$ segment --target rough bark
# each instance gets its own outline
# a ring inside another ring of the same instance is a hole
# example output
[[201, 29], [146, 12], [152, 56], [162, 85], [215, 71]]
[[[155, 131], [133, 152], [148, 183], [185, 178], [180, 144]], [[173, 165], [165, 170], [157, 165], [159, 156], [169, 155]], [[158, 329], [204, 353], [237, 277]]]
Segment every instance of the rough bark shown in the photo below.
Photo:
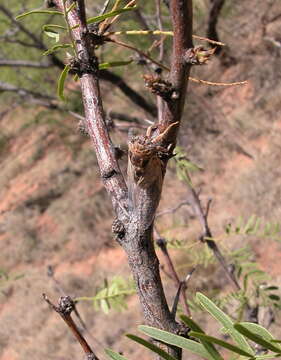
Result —
[[[127, 253], [129, 264], [135, 280], [140, 301], [145, 319], [148, 324], [175, 333], [179, 333], [181, 328], [170, 311], [163, 289], [159, 271], [159, 262], [155, 252], [153, 237], [153, 224], [156, 210], [160, 199], [167, 161], [171, 157], [176, 141], [176, 136], [183, 109], [190, 66], [183, 58], [187, 50], [193, 47], [192, 40], [192, 0], [171, 0], [170, 7], [174, 32], [174, 41], [171, 65], [170, 83], [162, 82], [168, 89], [163, 96], [165, 103], [163, 117], [158, 125], [148, 129], [146, 135], [135, 137], [129, 140], [128, 177], [128, 190], [123, 176], [120, 171], [111, 141], [107, 130], [99, 87], [99, 80], [98, 63], [94, 53], [91, 35], [87, 29], [84, 0], [77, 0], [78, 7], [69, 13], [70, 27], [79, 24], [79, 28], [73, 29], [73, 36], [77, 46], [78, 59], [76, 59], [80, 79], [85, 116], [89, 134], [92, 140], [97, 157], [102, 179], [112, 201], [117, 216], [113, 225], [113, 230], [119, 243]], [[168, 351], [179, 360], [181, 354], [180, 350], [169, 347]], [[62, 0], [54, 0], [58, 8], [62, 9]]]

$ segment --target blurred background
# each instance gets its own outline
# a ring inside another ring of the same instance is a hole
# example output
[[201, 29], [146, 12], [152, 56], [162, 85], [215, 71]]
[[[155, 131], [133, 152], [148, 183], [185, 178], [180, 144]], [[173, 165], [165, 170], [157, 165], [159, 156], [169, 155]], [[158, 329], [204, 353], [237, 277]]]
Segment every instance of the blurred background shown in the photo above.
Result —
[[[101, 360], [105, 358], [103, 348], [110, 347], [132, 359], [145, 357], [143, 350], [124, 336], [126, 332], [136, 332], [137, 325], [143, 322], [137, 298], [134, 292], [124, 252], [113, 238], [110, 228], [114, 217], [110, 202], [101, 182], [92, 145], [81, 124], [82, 109], [79, 85], [70, 75], [65, 84], [65, 103], [59, 100], [56, 93], [57, 80], [67, 60], [65, 52], [59, 51], [47, 56], [41, 56], [57, 40], [42, 32], [42, 26], [49, 23], [62, 24], [60, 17], [49, 14], [33, 14], [16, 22], [15, 16], [33, 9], [42, 8], [42, 0], [1, 0], [0, 9], [0, 237], [0, 360], [24, 360], [34, 358], [55, 360], [82, 359], [82, 351], [64, 324], [42, 299], [43, 291], [55, 302], [63, 292], [78, 300], [77, 307], [87, 327], [83, 332]], [[244, 86], [209, 86], [190, 82], [179, 139], [180, 150], [189, 160], [193, 183], [204, 207], [212, 199], [208, 220], [214, 239], [238, 278], [242, 290], [237, 294], [206, 244], [199, 241], [202, 230], [189, 201], [188, 185], [177, 174], [177, 165], [172, 159], [168, 168], [156, 224], [159, 234], [167, 240], [169, 251], [179, 274], [182, 278], [196, 265], [187, 293], [193, 316], [212, 335], [216, 334], [216, 326], [201, 312], [194, 299], [196, 291], [204, 292], [236, 318], [242, 315], [243, 296], [251, 299], [253, 308], [258, 304], [268, 315], [272, 332], [280, 339], [279, 290], [281, 283], [281, 234], [279, 225], [281, 221], [281, 169], [280, 165], [281, 133], [281, 2], [277, 0], [226, 1], [194, 0], [194, 34], [214, 38], [226, 44], [206, 66], [194, 67], [191, 76], [203, 80], [228, 83], [247, 80]], [[156, 99], [144, 86], [143, 75], [153, 74], [154, 69], [135, 53], [125, 48], [108, 44], [98, 51], [100, 62], [134, 60], [128, 66], [105, 69], [101, 74], [101, 88], [108, 124], [114, 144], [125, 152], [129, 128], [142, 134], [156, 115]], [[113, 31], [159, 28], [156, 1], [141, 2], [137, 11], [122, 14], [114, 24]], [[150, 48], [160, 36], [122, 36], [117, 39], [150, 53], [155, 59], [159, 58], [159, 47]], [[169, 301], [172, 305], [176, 290], [173, 281], [166, 276], [164, 264], [163, 280]], [[99, 15], [104, 2], [88, 0], [87, 4], [89, 16]], [[163, 29], [170, 30], [169, 9], [161, 3], [161, 17]], [[171, 51], [171, 39], [167, 35], [161, 61], [168, 65]], [[276, 286], [273, 294], [258, 296], [266, 286]], [[105, 298], [113, 285], [116, 296], [113, 302]], [[126, 172], [126, 155], [121, 160], [121, 168]], [[67, 42], [66, 36], [62, 34], [59, 42]], [[124, 291], [127, 296], [118, 296], [118, 291]], [[120, 7], [127, 3], [121, 0]]]

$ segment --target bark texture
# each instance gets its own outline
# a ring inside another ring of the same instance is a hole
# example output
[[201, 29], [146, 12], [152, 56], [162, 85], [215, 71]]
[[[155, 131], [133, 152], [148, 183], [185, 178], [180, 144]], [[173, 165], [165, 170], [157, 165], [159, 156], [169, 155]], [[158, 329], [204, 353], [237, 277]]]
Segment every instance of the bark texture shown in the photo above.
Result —
[[[145, 135], [135, 137], [129, 140], [128, 173], [127, 185], [120, 170], [106, 125], [99, 85], [98, 63], [93, 50], [96, 41], [101, 41], [89, 33], [86, 22], [85, 7], [83, 0], [77, 0], [77, 8], [72, 10], [69, 14], [70, 27], [79, 24], [73, 31], [73, 35], [77, 48], [78, 59], [75, 59], [80, 79], [86, 121], [88, 128], [88, 132], [92, 140], [97, 157], [102, 179], [113, 204], [116, 214], [116, 218], [113, 224], [113, 230], [117, 240], [127, 253], [129, 264], [134, 277], [145, 320], [150, 325], [176, 333], [180, 332], [181, 327], [176, 321], [170, 310], [164, 293], [159, 271], [159, 262], [155, 252], [153, 237], [153, 224], [156, 210], [160, 200], [167, 162], [172, 157], [184, 104], [190, 67], [185, 61], [185, 54], [192, 46], [192, 0], [171, 0], [170, 8], [174, 33], [174, 39], [169, 82], [164, 82], [166, 88], [164, 93], [160, 94], [164, 100], [165, 105], [163, 115], [158, 124], [149, 128]], [[168, 351], [179, 360], [181, 354], [180, 350], [169, 347]], [[62, 0], [54, 0], [58, 8], [62, 10]]]

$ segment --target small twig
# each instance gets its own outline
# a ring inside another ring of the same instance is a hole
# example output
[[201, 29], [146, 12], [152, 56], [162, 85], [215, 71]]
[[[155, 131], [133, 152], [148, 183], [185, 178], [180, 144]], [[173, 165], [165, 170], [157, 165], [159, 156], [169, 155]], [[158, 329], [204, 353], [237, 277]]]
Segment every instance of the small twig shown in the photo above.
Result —
[[120, 46], [127, 48], [136, 52], [140, 55], [145, 58], [151, 62], [155, 64], [159, 67], [167, 71], [169, 71], [169, 68], [157, 61], [152, 58], [147, 54], [141, 50], [140, 50], [133, 46], [123, 42], [110, 38], [108, 38], [107, 41], [112, 42]]
[[211, 249], [214, 255], [224, 270], [226, 275], [232, 284], [234, 285], [235, 289], [240, 289], [240, 285], [239, 285], [235, 276], [232, 272], [229, 271], [226, 261], [224, 257], [220, 251], [216, 243], [212, 238], [213, 238], [211, 231], [209, 227], [207, 218], [209, 213], [210, 205], [210, 199], [208, 202], [206, 211], [205, 213], [203, 209], [200, 200], [199, 196], [189, 182], [191, 205], [195, 214], [197, 216], [203, 231], [203, 233], [200, 238], [202, 242], [206, 242], [207, 246]]
[[[162, 32], [163, 28], [161, 13], [161, 9], [160, 0], [156, 0], [156, 15], [157, 19], [158, 27]], [[157, 96], [157, 100], [158, 116], [158, 122], [162, 122], [161, 121], [163, 114], [164, 104], [163, 100], [161, 96]], [[164, 54], [164, 37], [162, 36], [160, 41], [159, 44], [159, 56], [158, 58], [161, 63], [163, 62]]]
[[[97, 340], [93, 338], [90, 332], [80, 314], [78, 310], [76, 305], [76, 301], [73, 301], [73, 311], [80, 323], [84, 331], [88, 332], [87, 333], [91, 338], [94, 341], [100, 346], [102, 347], [102, 344]], [[54, 270], [52, 266], [50, 264], [47, 268], [47, 274], [50, 279], [54, 282], [55, 286], [62, 296], [66, 296], [66, 294], [61, 284], [56, 278], [54, 274]]]
[[185, 205], [189, 205], [191, 204], [187, 201], [182, 201], [184, 202], [181, 202], [176, 206], [173, 208], [167, 209], [157, 213], [155, 217], [156, 218], [160, 217], [161, 216], [172, 213], [174, 213], [183, 206]]
[[[159, 233], [156, 228], [157, 227], [154, 227], [157, 238], [156, 242], [163, 254], [168, 268], [169, 269], [169, 273], [178, 288], [177, 294], [175, 298], [180, 297], [184, 308], [187, 315], [190, 316], [190, 311], [187, 303], [186, 292], [187, 288], [186, 285], [186, 281], [181, 281], [176, 271], [169, 253], [167, 247], [167, 243], [165, 239], [161, 237]], [[174, 310], [175, 303], [175, 301], [173, 307]], [[173, 310], [172, 311], [173, 314]]]
[[[147, 29], [145, 30], [127, 30], [112, 32], [107, 32], [104, 34], [105, 36], [112, 35], [124, 35], [122, 34], [129, 35], [156, 35], [169, 36], [173, 36], [173, 32], [172, 31], [152, 30]], [[215, 45], [221, 46], [225, 46], [225, 43], [224, 43], [217, 41], [204, 37], [196, 35], [192, 35], [193, 38], [199, 40], [208, 42]]]
[[[111, 18], [105, 19], [105, 20], [101, 25], [99, 30], [100, 34], [104, 34], [104, 32], [108, 30], [114, 22], [118, 19], [120, 15], [116, 15], [116, 16], [110, 19]], [[132, 0], [123, 8], [128, 8], [134, 6], [136, 1], [137, 0]], [[117, 0], [114, 5], [111, 11], [113, 11], [117, 10], [118, 6], [119, 6], [120, 0]]]
[[[184, 281], [181, 281], [178, 287], [178, 288], [174, 301], [172, 308], [171, 313], [175, 320], [178, 304], [180, 298], [180, 294], [185, 292], [187, 288], [187, 285], [190, 279], [196, 268], [194, 267], [187, 275]], [[189, 315], [190, 317], [190, 314]]]
[[211, 198], [209, 200], [208, 198], [206, 209], [205, 214], [206, 220], [208, 217], [210, 208], [212, 200]]
[[[121, 42], [111, 38], [107, 38], [107, 42], [112, 42], [123, 47], [125, 47], [132, 50], [136, 52], [140, 55], [147, 59], [158, 66], [159, 67], [163, 69], [163, 70], [170, 71], [168, 67], [161, 63], [155, 60], [147, 54], [144, 52], [130, 45], [123, 42]], [[217, 82], [208, 81], [191, 77], [189, 75], [189, 80], [196, 83], [214, 86], [235, 86], [244, 85], [248, 83], [248, 81], [234, 82], [231, 83]]]
[[[213, 0], [209, 14], [208, 24], [207, 35], [208, 37], [213, 39], [217, 41], [219, 41], [219, 37], [217, 31], [217, 25], [221, 11], [224, 5], [225, 1], [226, 0]], [[222, 49], [220, 48], [216, 48], [215, 53], [218, 54], [220, 53]]]
[[54, 305], [49, 299], [46, 294], [42, 294], [44, 300], [49, 304], [51, 308], [59, 314], [71, 331], [77, 340], [80, 344], [87, 357], [87, 360], [99, 360], [81, 333], [73, 320], [71, 316], [71, 313], [74, 309], [74, 302], [71, 298], [70, 296], [64, 296], [59, 299], [59, 301], [58, 306]]

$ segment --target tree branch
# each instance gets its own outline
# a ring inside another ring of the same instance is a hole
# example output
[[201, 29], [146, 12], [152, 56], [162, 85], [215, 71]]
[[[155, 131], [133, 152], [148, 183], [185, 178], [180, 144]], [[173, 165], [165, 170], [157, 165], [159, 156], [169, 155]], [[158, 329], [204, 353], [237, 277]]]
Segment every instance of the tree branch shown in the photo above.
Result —
[[[184, 55], [188, 49], [193, 48], [192, 35], [192, 0], [185, 0], [181, 1], [177, 0], [171, 0], [169, 3], [171, 13], [173, 29], [174, 33], [172, 57], [170, 75], [169, 79], [174, 92], [171, 100], [164, 103], [164, 112], [162, 120], [160, 121], [160, 125], [164, 128], [166, 128], [170, 125], [180, 121], [181, 118], [185, 100], [189, 74], [190, 74], [191, 65], [184, 60]], [[179, 124], [173, 128], [174, 130], [167, 140], [175, 145], [177, 131], [178, 133]]]
[[180, 279], [176, 271], [173, 263], [167, 248], [167, 243], [165, 238], [161, 237], [155, 227], [155, 229], [157, 236], [156, 242], [157, 244], [161, 250], [165, 258], [169, 271], [169, 273], [174, 281], [178, 289], [178, 297], [182, 299], [181, 300], [183, 307], [187, 316], [191, 316], [191, 315], [187, 302], [186, 292], [187, 288], [185, 281], [183, 283]]
[[[113, 224], [113, 232], [127, 254], [129, 264], [135, 280], [140, 301], [146, 322], [152, 326], [179, 334], [183, 329], [176, 321], [169, 308], [164, 292], [159, 270], [159, 262], [155, 252], [153, 237], [153, 223], [161, 194], [166, 165], [168, 160], [172, 155], [171, 145], [176, 143], [176, 133], [174, 129], [179, 123], [182, 113], [190, 64], [186, 64], [184, 57], [185, 52], [192, 46], [192, 0], [173, 0], [171, 7], [173, 25], [175, 29], [171, 73], [171, 81], [173, 89], [177, 96], [167, 102], [165, 121], [161, 122], [157, 134], [154, 127], [149, 128], [146, 135], [131, 138], [129, 142], [128, 177], [128, 189], [119, 168], [114, 149], [109, 136], [99, 88], [99, 81], [98, 62], [94, 52], [98, 35], [89, 33], [86, 22], [84, 0], [77, 0], [78, 7], [68, 13], [69, 25], [72, 29], [72, 36], [76, 45], [76, 53], [79, 57], [74, 59], [80, 80], [85, 116], [89, 134], [93, 142], [97, 157], [102, 179], [106, 189], [110, 196], [117, 216]], [[179, 360], [181, 356], [180, 349], [168, 346], [169, 353]], [[54, 0], [59, 10], [63, 9], [62, 0]], [[79, 28], [73, 28], [77, 23]]]
[[[101, 71], [100, 71], [99, 75], [102, 80], [107, 81], [113, 84], [118, 87], [123, 94], [127, 97], [135, 104], [147, 112], [154, 117], [157, 115], [157, 110], [156, 106], [150, 103], [142, 96], [133, 89], [118, 75], [113, 73], [106, 69]], [[43, 51], [47, 51], [47, 48], [40, 38], [27, 29], [21, 22], [15, 20], [14, 16], [8, 8], [0, 4], [0, 10], [11, 22], [15, 26], [23, 33], [32, 40], [32, 44], [27, 44], [21, 40], [17, 40], [18, 43], [24, 46], [33, 47]], [[48, 56], [53, 65], [61, 69], [64, 69], [65, 64], [54, 54]]]
[[82, 334], [73, 320], [71, 316], [71, 312], [75, 309], [75, 305], [73, 301], [70, 296], [62, 296], [59, 300], [58, 306], [55, 306], [49, 299], [46, 294], [42, 294], [43, 298], [50, 306], [54, 311], [58, 313], [71, 331], [76, 339], [80, 344], [88, 360], [99, 360]]
[[1, 59], [0, 60], [0, 67], [21, 67], [40, 68], [49, 68], [53, 66], [49, 63], [43, 63], [30, 61], [20, 60]]
[[[211, 0], [211, 8], [209, 13], [208, 26], [207, 33], [207, 37], [213, 40], [218, 41], [219, 41], [219, 37], [217, 31], [217, 23], [223, 6], [225, 2], [225, 0]], [[222, 51], [222, 47], [217, 47], [215, 53], [218, 54]]]
[[38, 92], [34, 91], [24, 88], [15, 86], [9, 83], [4, 82], [0, 81], [0, 92], [6, 92], [4, 91], [11, 92], [15, 92], [22, 96], [30, 95], [36, 98], [45, 99], [54, 100], [56, 99], [52, 96]]
[[231, 272], [229, 270], [225, 259], [213, 238], [211, 231], [208, 224], [208, 216], [210, 205], [210, 201], [208, 201], [207, 208], [205, 213], [203, 209], [198, 195], [191, 185], [189, 186], [190, 192], [190, 202], [196, 216], [197, 216], [203, 231], [201, 238], [202, 242], [206, 242], [207, 246], [211, 249], [214, 255], [224, 270], [226, 275], [236, 290], [241, 289], [234, 274]]
[[[104, 112], [100, 92], [98, 73], [98, 63], [93, 51], [92, 45], [88, 36], [87, 27], [85, 20], [83, 1], [78, 1], [78, 10], [72, 10], [68, 15], [69, 23], [70, 27], [75, 27], [78, 23], [79, 27], [72, 30], [72, 35], [77, 47], [77, 53], [79, 54], [80, 74], [79, 74], [82, 93], [82, 97], [88, 131], [93, 143], [95, 150], [100, 170], [102, 180], [106, 189], [110, 196], [115, 210], [120, 218], [125, 219], [128, 217], [127, 208], [127, 188], [117, 160], [115, 157], [115, 152], [106, 125]], [[54, 0], [59, 10], [63, 11], [63, 5], [61, 0]]]

